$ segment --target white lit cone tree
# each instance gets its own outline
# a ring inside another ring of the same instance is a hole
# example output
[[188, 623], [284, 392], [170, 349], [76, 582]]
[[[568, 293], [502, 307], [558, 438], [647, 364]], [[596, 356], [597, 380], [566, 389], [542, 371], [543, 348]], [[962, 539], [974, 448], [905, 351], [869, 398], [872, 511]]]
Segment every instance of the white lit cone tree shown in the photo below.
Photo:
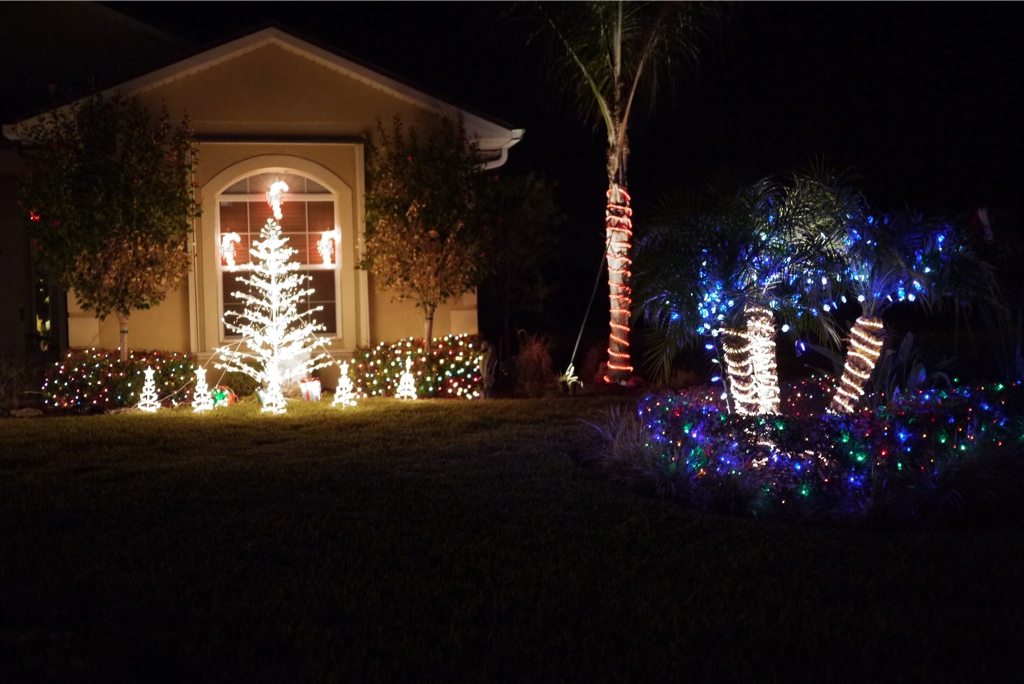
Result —
[[342, 406], [343, 408], [356, 405], [356, 398], [354, 384], [349, 374], [349, 362], [344, 362], [340, 364], [340, 375], [332, 406]]
[[242, 339], [234, 349], [226, 346], [217, 349], [222, 361], [214, 364], [216, 368], [248, 374], [263, 386], [262, 396], [263, 412], [285, 413], [285, 401], [281, 385], [307, 377], [313, 370], [331, 365], [332, 361], [326, 353], [313, 353], [322, 343], [314, 334], [324, 328], [312, 319], [312, 314], [321, 309], [317, 306], [305, 313], [299, 313], [299, 302], [314, 290], [302, 288], [308, 277], [297, 272], [299, 264], [289, 260], [297, 251], [287, 246], [288, 239], [281, 236], [281, 228], [276, 219], [281, 219], [280, 205], [287, 186], [280, 182], [272, 184], [268, 199], [275, 213], [261, 230], [261, 239], [253, 242], [251, 276], [238, 278], [250, 291], [232, 293], [244, 302], [243, 313], [226, 312], [224, 323], [229, 330], [241, 335]]
[[412, 366], [412, 358], [408, 357], [405, 364], [405, 372], [401, 373], [399, 385], [396, 392], [396, 398], [401, 399], [409, 399], [413, 400], [417, 399], [417, 394], [415, 386], [415, 378], [411, 372]]
[[200, 366], [195, 369], [196, 381], [193, 400], [192, 404], [194, 412], [202, 412], [211, 410], [213, 407], [213, 399], [212, 394], [209, 389], [206, 377], [206, 369]]
[[155, 388], [154, 369], [147, 367], [145, 371], [145, 379], [143, 387], [140, 393], [140, 400], [138, 406], [139, 409], [145, 412], [156, 412], [160, 407], [158, 396]]

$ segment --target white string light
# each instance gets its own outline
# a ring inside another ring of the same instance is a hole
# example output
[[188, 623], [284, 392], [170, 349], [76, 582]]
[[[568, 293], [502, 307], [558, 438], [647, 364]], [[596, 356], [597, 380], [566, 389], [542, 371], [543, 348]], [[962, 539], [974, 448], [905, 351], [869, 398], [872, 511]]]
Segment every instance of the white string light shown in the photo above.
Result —
[[354, 384], [349, 374], [349, 362], [344, 362], [340, 364], [340, 374], [338, 387], [336, 389], [332, 406], [342, 406], [343, 408], [356, 405], [356, 397]]
[[145, 371], [145, 381], [140, 394], [140, 400], [138, 406], [139, 409], [145, 412], [156, 412], [160, 407], [160, 405], [155, 387], [154, 372], [153, 368], [147, 367]]
[[405, 367], [405, 371], [400, 377], [400, 381], [396, 393], [396, 398], [401, 399], [417, 399], [417, 395], [415, 386], [414, 377], [411, 372], [412, 366], [412, 361], [411, 357], [407, 357]]
[[738, 330], [725, 330], [726, 334], [722, 344], [726, 363], [726, 370], [729, 381], [730, 388], [734, 401], [736, 413], [745, 415], [757, 413], [757, 394], [754, 387], [753, 367], [751, 363], [750, 342], [745, 332]]
[[221, 235], [221, 242], [219, 250], [220, 254], [224, 261], [224, 265], [228, 268], [232, 270], [236, 268], [236, 249], [235, 244], [240, 243], [241, 239], [240, 235], [236, 232], [232, 232]]
[[835, 414], [851, 413], [864, 393], [864, 388], [876, 365], [884, 342], [884, 329], [882, 321], [876, 317], [858, 317], [851, 331], [849, 348], [841, 381], [831, 402], [828, 411]]
[[267, 194], [267, 200], [272, 208], [274, 217], [278, 221], [282, 219], [281, 205], [283, 202], [283, 194], [288, 191], [289, 187], [285, 182], [280, 180], [272, 183]]
[[[274, 218], [269, 218], [261, 233], [261, 239], [253, 242], [251, 276], [238, 278], [250, 291], [231, 293], [244, 303], [244, 313], [227, 312], [224, 317], [225, 327], [243, 338], [236, 348], [222, 347], [217, 350], [222, 361], [214, 365], [219, 369], [241, 372], [254, 378], [263, 388], [259, 392], [264, 412], [285, 413], [285, 401], [282, 389], [284, 383], [305, 379], [316, 369], [334, 363], [326, 353], [313, 354], [314, 348], [324, 345], [314, 334], [325, 329], [312, 319], [312, 315], [323, 307], [315, 307], [301, 314], [298, 309], [300, 302], [314, 294], [313, 289], [304, 289], [302, 285], [310, 279], [297, 271], [300, 264], [289, 260], [297, 251], [287, 246], [288, 238], [282, 237], [280, 226]], [[268, 198], [276, 217], [281, 217], [280, 204], [287, 185], [280, 181], [273, 183]]]
[[200, 366], [195, 369], [196, 382], [192, 404], [194, 412], [203, 412], [213, 409], [213, 398], [208, 386], [206, 376], [206, 369]]

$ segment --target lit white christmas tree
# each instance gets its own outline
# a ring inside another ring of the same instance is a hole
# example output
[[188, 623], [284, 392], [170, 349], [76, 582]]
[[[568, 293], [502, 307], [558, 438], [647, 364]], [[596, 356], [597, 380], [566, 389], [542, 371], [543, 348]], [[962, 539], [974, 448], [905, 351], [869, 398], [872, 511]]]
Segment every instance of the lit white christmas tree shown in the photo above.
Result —
[[298, 311], [300, 301], [314, 292], [302, 287], [310, 278], [297, 272], [299, 264], [289, 260], [297, 251], [287, 246], [288, 238], [281, 237], [281, 228], [276, 219], [281, 219], [280, 205], [287, 187], [282, 181], [272, 185], [267, 198], [274, 210], [275, 218], [269, 218], [261, 231], [261, 239], [253, 242], [251, 275], [237, 280], [248, 286], [248, 292], [236, 292], [232, 294], [244, 303], [243, 313], [227, 312], [224, 319], [225, 327], [243, 338], [234, 348], [222, 347], [217, 350], [222, 361], [214, 364], [219, 369], [241, 372], [254, 378], [263, 388], [261, 395], [264, 412], [284, 413], [286, 407], [281, 385], [305, 378], [314, 370], [329, 365], [333, 361], [323, 352], [313, 353], [322, 343], [313, 333], [325, 329], [313, 321], [312, 314], [323, 307], [316, 307], [303, 314]]
[[336, 406], [340, 405], [343, 407], [356, 406], [356, 396], [353, 382], [349, 375], [349, 366], [348, 362], [340, 363], [340, 375], [338, 387], [336, 389], [332, 406]]
[[155, 386], [154, 370], [148, 367], [145, 371], [145, 381], [140, 394], [140, 400], [138, 406], [139, 409], [146, 412], [154, 412], [160, 408], [158, 397]]
[[208, 386], [206, 378], [206, 369], [200, 366], [195, 369], [196, 381], [193, 400], [192, 404], [194, 412], [201, 412], [213, 409], [213, 398]]
[[417, 395], [414, 382], [414, 377], [411, 372], [412, 362], [411, 357], [407, 357], [405, 367], [405, 371], [400, 377], [400, 381], [396, 393], [396, 398], [401, 399], [416, 399]]

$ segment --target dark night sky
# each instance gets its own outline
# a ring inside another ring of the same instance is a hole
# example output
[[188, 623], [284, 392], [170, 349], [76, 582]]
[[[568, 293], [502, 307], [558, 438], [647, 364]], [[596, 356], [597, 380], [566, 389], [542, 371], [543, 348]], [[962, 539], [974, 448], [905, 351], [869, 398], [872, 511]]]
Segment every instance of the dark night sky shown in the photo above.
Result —
[[[1024, 3], [828, 3], [737, 3], [719, 36], [705, 44], [698, 68], [683, 79], [674, 97], [666, 93], [655, 115], [633, 124], [630, 187], [641, 230], [644, 213], [669, 189], [700, 186], [708, 174], [721, 169], [748, 177], [785, 171], [814, 157], [857, 172], [870, 201], [879, 209], [909, 206], [925, 213], [957, 218], [985, 204], [994, 210], [997, 229], [1014, 230], [1023, 223], [1019, 192], [1024, 185], [1024, 48]], [[109, 3], [112, 8], [201, 46], [270, 20], [395, 73], [459, 103], [491, 114], [527, 130], [525, 139], [510, 152], [509, 170], [539, 172], [559, 182], [560, 203], [569, 220], [562, 229], [563, 250], [574, 256], [561, 271], [563, 305], [583, 311], [603, 245], [603, 140], [572, 117], [570, 105], [542, 85], [543, 63], [525, 47], [526, 28], [499, 20], [503, 3], [270, 3]]]
[[[709, 171], [721, 168], [757, 174], [783, 170], [814, 155], [859, 172], [870, 197], [882, 206], [908, 204], [925, 212], [962, 213], [985, 203], [1020, 220], [1016, 199], [1024, 165], [1022, 85], [1024, 81], [1024, 4], [979, 3], [752, 3], [736, 5], [720, 36], [707, 43], [695, 74], [688, 74], [675, 96], [666, 96], [657, 115], [634, 124], [630, 182], [641, 208], [668, 187], [700, 184]], [[524, 48], [524, 28], [498, 21], [502, 3], [113, 3], [111, 7], [200, 45], [272, 19], [454, 99], [527, 129], [527, 138], [511, 154], [515, 168], [532, 168], [568, 182], [583, 162], [596, 164], [600, 187], [602, 141], [572, 118], [568, 106], [541, 85], [543, 65]]]

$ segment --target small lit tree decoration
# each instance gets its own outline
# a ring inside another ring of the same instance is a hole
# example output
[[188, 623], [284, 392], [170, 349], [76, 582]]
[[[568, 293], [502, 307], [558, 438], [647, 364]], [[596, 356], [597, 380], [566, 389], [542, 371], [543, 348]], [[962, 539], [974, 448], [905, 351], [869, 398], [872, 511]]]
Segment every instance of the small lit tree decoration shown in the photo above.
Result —
[[140, 394], [140, 400], [138, 406], [139, 409], [146, 412], [156, 412], [160, 407], [160, 405], [155, 387], [154, 370], [148, 366], [145, 371], [145, 381]]
[[206, 380], [206, 369], [201, 366], [195, 368], [196, 381], [193, 400], [192, 404], [194, 412], [204, 412], [212, 409], [214, 405], [212, 393], [211, 393]]
[[356, 397], [354, 384], [349, 374], [349, 362], [344, 362], [340, 364], [340, 375], [338, 387], [336, 389], [332, 406], [341, 406], [343, 408], [356, 405]]
[[[298, 309], [300, 301], [312, 294], [314, 290], [301, 287], [309, 278], [298, 273], [299, 264], [289, 260], [297, 251], [287, 246], [288, 238], [282, 237], [280, 226], [274, 218], [269, 218], [261, 231], [261, 239], [253, 243], [251, 276], [237, 279], [249, 287], [249, 292], [236, 292], [232, 294], [244, 302], [244, 311], [240, 314], [230, 311], [225, 314], [224, 323], [229, 330], [242, 336], [242, 340], [233, 349], [227, 346], [217, 349], [222, 361], [214, 364], [217, 368], [245, 373], [264, 386], [259, 395], [265, 412], [279, 414], [285, 412], [285, 400], [282, 390], [282, 384], [306, 378], [313, 370], [329, 366], [333, 361], [323, 352], [312, 353], [322, 344], [313, 334], [325, 328], [312, 320], [312, 314], [323, 307], [316, 307], [302, 314]], [[267, 197], [276, 217], [281, 218], [280, 203], [287, 186], [280, 181], [273, 183]]]
[[398, 388], [396, 394], [396, 398], [401, 399], [410, 399], [415, 400], [417, 396], [414, 377], [411, 372], [412, 364], [412, 359], [408, 356], [405, 366], [405, 371], [401, 376]]

